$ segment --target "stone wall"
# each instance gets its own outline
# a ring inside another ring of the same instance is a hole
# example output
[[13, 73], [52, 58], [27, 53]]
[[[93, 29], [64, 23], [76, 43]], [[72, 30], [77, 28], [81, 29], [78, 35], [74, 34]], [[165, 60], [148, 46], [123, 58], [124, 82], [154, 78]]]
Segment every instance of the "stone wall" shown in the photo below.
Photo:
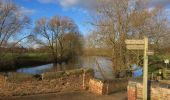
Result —
[[90, 79], [89, 86], [89, 88], [90, 92], [91, 92], [102, 95], [103, 94], [105, 94], [106, 90], [105, 92], [106, 89], [104, 87], [104, 82], [103, 82], [100, 80], [94, 79]]
[[[11, 96], [28, 95], [36, 94], [53, 93], [65, 91], [74, 91], [78, 90], [87, 89], [89, 85], [89, 80], [94, 77], [92, 70], [90, 70], [82, 69], [84, 70], [80, 72], [80, 70], [78, 71], [74, 70], [70, 71], [66, 71], [65, 74], [59, 77], [54, 78], [50, 79], [46, 78], [42, 80], [40, 79], [34, 80], [36, 79], [25, 81], [15, 81], [15, 79], [11, 80], [8, 80], [4, 81], [4, 76], [1, 75], [0, 78], [0, 84], [4, 84], [5, 85], [0, 85], [0, 97], [7, 96]], [[57, 72], [56, 73], [58, 76]], [[50, 74], [49, 72], [48, 74]]]
[[128, 92], [128, 100], [136, 100], [137, 94], [136, 87], [136, 83], [132, 83], [128, 84], [128, 88], [127, 86]]
[[128, 79], [113, 79], [115, 80], [111, 80], [105, 83], [109, 84], [108, 85], [108, 89], [107, 94], [108, 94], [119, 91], [126, 90], [127, 88], [128, 83]]
[[90, 79], [89, 86], [89, 90], [93, 93], [101, 95], [108, 94], [119, 91], [126, 90], [128, 82], [128, 80], [126, 79], [117, 79], [104, 81], [97, 79]]
[[[167, 84], [159, 82], [149, 82], [150, 86], [149, 84], [148, 95], [148, 99], [151, 100], [170, 100], [170, 84]], [[142, 81], [136, 81], [132, 80], [134, 81], [129, 81], [128, 86], [128, 100], [133, 100], [142, 99], [143, 97], [143, 88]]]

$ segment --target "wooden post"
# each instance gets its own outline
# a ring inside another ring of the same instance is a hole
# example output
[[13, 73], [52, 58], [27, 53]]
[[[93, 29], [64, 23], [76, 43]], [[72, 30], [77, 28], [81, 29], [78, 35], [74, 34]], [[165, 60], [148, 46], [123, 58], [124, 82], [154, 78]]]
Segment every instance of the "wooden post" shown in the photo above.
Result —
[[147, 96], [148, 92], [147, 89], [148, 91], [148, 57], [147, 53], [148, 49], [148, 38], [146, 37], [144, 37], [144, 43], [145, 41], [144, 48], [144, 62], [143, 75], [143, 100], [147, 100]]
[[83, 81], [82, 79], [83, 83], [83, 89], [86, 89], [85, 84], [85, 77], [86, 75], [84, 70], [83, 75]]
[[44, 80], [44, 74], [45, 73], [41, 74], [41, 79]]
[[147, 92], [148, 88], [148, 55], [152, 55], [155, 53], [150, 51], [148, 51], [148, 38], [146, 37], [144, 37], [144, 40], [125, 40], [126, 45], [127, 44], [126, 48], [129, 50], [144, 50], [144, 59], [143, 63], [144, 61], [143, 68], [143, 100], [147, 100], [148, 98], [147, 99], [148, 90]]
[[4, 87], [8, 86], [7, 83], [7, 78], [9, 77], [5, 76], [4, 79]]

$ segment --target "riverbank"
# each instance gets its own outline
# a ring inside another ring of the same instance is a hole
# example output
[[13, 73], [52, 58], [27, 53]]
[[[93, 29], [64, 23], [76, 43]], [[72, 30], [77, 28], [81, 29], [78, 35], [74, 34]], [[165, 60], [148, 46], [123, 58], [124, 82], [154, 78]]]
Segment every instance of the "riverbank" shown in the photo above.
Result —
[[23, 74], [15, 73], [11, 74], [8, 76], [0, 75], [0, 97], [19, 96], [32, 95], [39, 94], [54, 93], [66, 91], [69, 91], [76, 90], [74, 91], [81, 90], [88, 88], [88, 84], [90, 79], [94, 77], [94, 73], [92, 69], [77, 69], [75, 70], [65, 71], [55, 72], [51, 72], [43, 73], [42, 75], [36, 76], [31, 75], [27, 74]]
[[85, 90], [95, 94], [102, 95], [106, 95], [120, 91], [125, 90], [126, 90], [128, 79], [120, 79], [106, 80], [96, 79], [94, 76], [94, 70], [92, 69], [86, 68], [82, 68], [80, 69], [76, 69], [67, 71], [51, 72], [47, 72], [40, 75], [33, 76], [33, 75], [18, 73], [12, 73], [8, 76], [0, 75], [0, 97], [2, 97], [7, 98], [5, 97], [22, 96], [33, 95], [42, 94], [55, 93], [66, 92], [79, 91], [83, 91]]
[[9, 54], [11, 53], [7, 54], [4, 57], [3, 55], [3, 59], [4, 60], [0, 61], [1, 66], [0, 67], [0, 72], [3, 72], [15, 70], [21, 68], [22, 68], [25, 67], [23, 68], [29, 67], [42, 65], [52, 63], [52, 60], [50, 56], [49, 58], [49, 55], [45, 53], [32, 53], [16, 54]]

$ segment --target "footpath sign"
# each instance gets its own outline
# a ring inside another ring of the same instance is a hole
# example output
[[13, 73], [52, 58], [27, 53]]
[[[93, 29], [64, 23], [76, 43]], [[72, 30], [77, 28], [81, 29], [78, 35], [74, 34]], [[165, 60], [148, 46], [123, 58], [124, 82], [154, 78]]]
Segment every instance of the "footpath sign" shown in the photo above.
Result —
[[125, 43], [129, 45], [144, 45], [144, 43], [145, 45], [144, 40], [125, 40]]
[[143, 73], [143, 100], [147, 100], [147, 96], [148, 92], [147, 90], [148, 84], [148, 55], [152, 55], [155, 53], [151, 51], [148, 51], [148, 38], [147, 37], [143, 37], [145, 38], [141, 40], [125, 40], [126, 46], [128, 50], [143, 50], [144, 52], [144, 62], [143, 66], [144, 64]]

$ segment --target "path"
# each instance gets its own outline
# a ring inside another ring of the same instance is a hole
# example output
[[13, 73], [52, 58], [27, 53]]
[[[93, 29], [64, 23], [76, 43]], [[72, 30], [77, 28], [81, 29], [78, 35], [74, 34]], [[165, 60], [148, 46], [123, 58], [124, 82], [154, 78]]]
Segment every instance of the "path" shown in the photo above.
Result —
[[85, 92], [70, 92], [66, 93], [61, 93], [53, 94], [37, 95], [30, 96], [16, 97], [0, 98], [0, 100], [127, 100], [127, 92], [122, 92], [116, 93], [109, 95], [99, 96], [101, 95], [95, 95], [91, 93]]

